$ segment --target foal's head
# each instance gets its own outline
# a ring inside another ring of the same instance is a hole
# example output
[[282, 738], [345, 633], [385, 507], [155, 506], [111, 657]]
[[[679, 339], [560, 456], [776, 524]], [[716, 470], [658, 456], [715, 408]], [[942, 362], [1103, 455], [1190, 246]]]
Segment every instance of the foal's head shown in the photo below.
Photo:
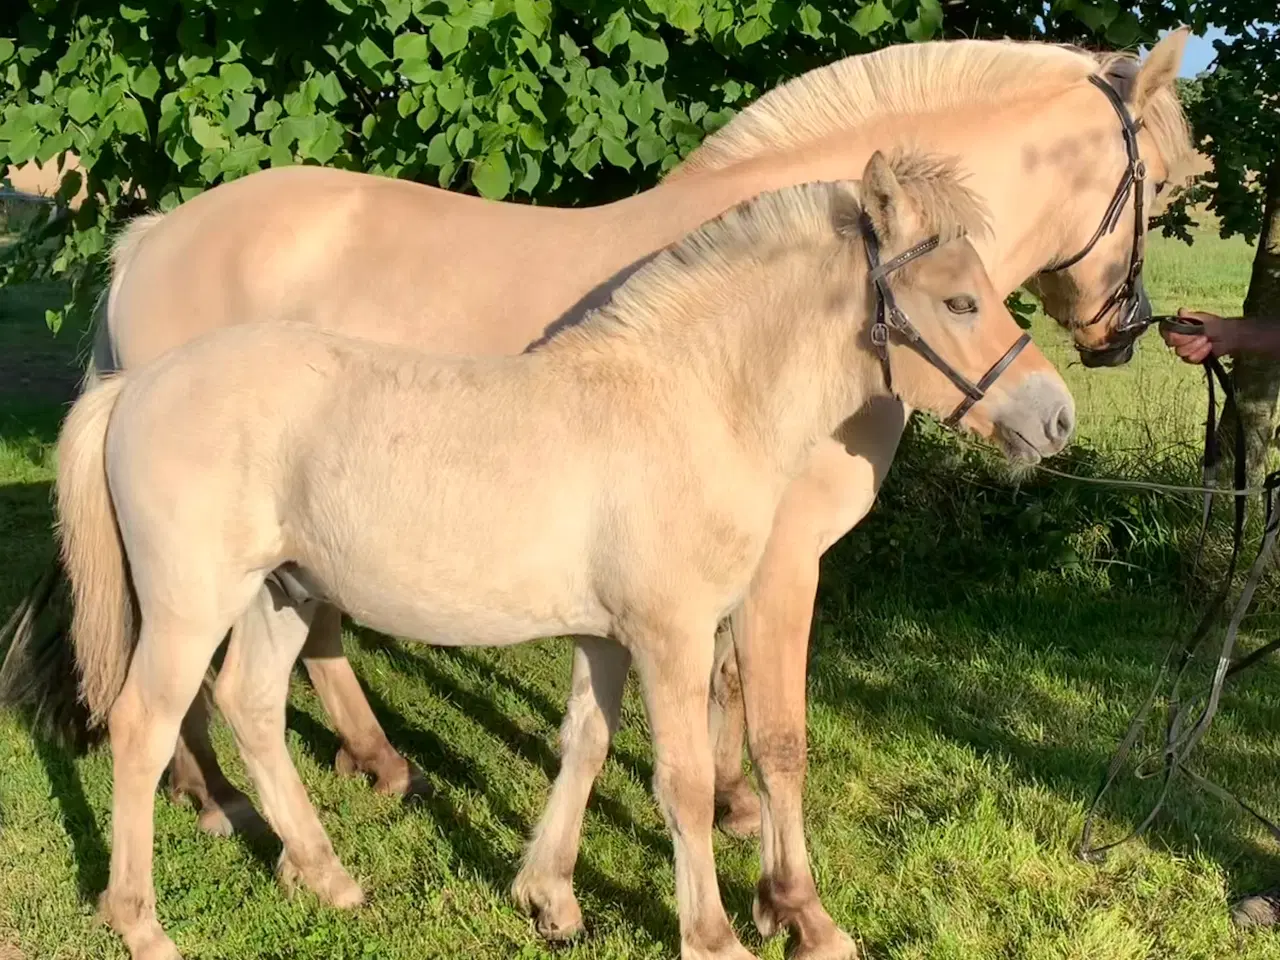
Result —
[[[869, 161], [855, 201], [849, 193], [835, 203], [837, 230], [860, 241], [858, 255], [882, 266], [868, 273], [869, 316], [868, 345], [880, 355], [889, 387], [910, 406], [935, 413], [955, 425], [996, 441], [1010, 457], [1033, 461], [1060, 451], [1071, 436], [1075, 419], [1073, 398], [1058, 372], [1023, 334], [992, 285], [980, 259], [966, 235], [985, 228], [979, 205], [946, 164], [918, 156], [904, 156], [891, 163], [877, 152]], [[876, 330], [877, 311], [887, 322], [888, 330]], [[883, 277], [880, 291], [874, 286], [877, 272]]]

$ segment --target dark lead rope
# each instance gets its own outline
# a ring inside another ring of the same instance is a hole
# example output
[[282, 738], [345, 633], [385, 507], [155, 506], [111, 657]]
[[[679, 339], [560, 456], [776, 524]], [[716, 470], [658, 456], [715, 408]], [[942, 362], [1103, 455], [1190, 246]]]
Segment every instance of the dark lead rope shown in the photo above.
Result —
[[[1144, 834], [1164, 807], [1177, 774], [1185, 774], [1192, 783], [1221, 798], [1228, 799], [1260, 821], [1280, 841], [1280, 828], [1229, 791], [1194, 772], [1186, 765], [1190, 755], [1206, 733], [1218, 709], [1226, 683], [1280, 647], [1280, 640], [1273, 641], [1237, 662], [1232, 661], [1240, 626], [1274, 551], [1280, 520], [1276, 499], [1280, 483], [1280, 472], [1267, 476], [1263, 489], [1265, 512], [1264, 537], [1226, 631], [1210, 689], [1182, 704], [1179, 691], [1186, 673], [1225, 604], [1234, 581], [1243, 538], [1246, 504], [1245, 496], [1234, 495], [1232, 554], [1222, 584], [1207, 606], [1189, 640], [1174, 643], [1163, 658], [1155, 685], [1134, 715], [1086, 815], [1078, 852], [1080, 858], [1099, 862], [1111, 850]], [[1095, 821], [1102, 801], [1121, 774], [1174, 666], [1169, 694], [1164, 747], [1140, 760], [1134, 775], [1140, 780], [1164, 776], [1156, 803], [1139, 825], [1120, 840], [1095, 846], [1092, 842]], [[1247, 479], [1244, 429], [1236, 410], [1236, 396], [1230, 381], [1218, 360], [1211, 356], [1205, 363], [1208, 398], [1203, 465], [1204, 502], [1201, 531], [1193, 568], [1193, 578], [1199, 570], [1212, 511], [1213, 489], [1221, 457], [1217, 434], [1218, 421], [1215, 382], [1223, 391], [1222, 417], [1234, 420], [1234, 490], [1244, 491]], [[1190, 334], [1203, 332], [1196, 321], [1168, 317], [1158, 320], [1167, 331]], [[1203, 701], [1193, 723], [1188, 722]]]

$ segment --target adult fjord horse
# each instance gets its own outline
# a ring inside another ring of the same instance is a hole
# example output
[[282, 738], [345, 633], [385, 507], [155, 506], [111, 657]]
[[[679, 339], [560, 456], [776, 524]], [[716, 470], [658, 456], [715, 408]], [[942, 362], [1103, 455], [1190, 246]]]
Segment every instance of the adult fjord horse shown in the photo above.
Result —
[[[683, 960], [749, 960], [721, 904], [712, 849], [714, 767], [706, 716], [718, 622], [741, 602], [769, 537], [778, 501], [809, 461], [810, 448], [869, 403], [895, 395], [999, 443], [1010, 457], [1035, 459], [1061, 450], [1073, 404], [1065, 383], [1010, 317], [966, 235], [986, 229], [980, 204], [946, 164], [908, 153], [891, 165], [877, 152], [859, 184], [810, 184], [769, 193], [738, 206], [653, 258], [576, 327], [534, 352], [511, 357], [449, 359], [295, 323], [242, 325], [220, 329], [88, 390], [68, 417], [59, 442], [58, 517], [75, 602], [73, 640], [88, 707], [109, 726], [113, 763], [112, 864], [103, 910], [137, 960], [181, 960], [157, 919], [152, 879], [154, 796], [186, 712], [228, 630], [232, 636], [215, 692], [282, 843], [281, 868], [337, 907], [355, 906], [363, 894], [338, 861], [285, 749], [285, 713], [290, 676], [320, 599], [387, 633], [451, 646], [504, 645], [566, 633], [583, 636], [582, 650], [624, 649], [635, 662], [655, 743], [655, 793], [672, 834]], [[281, 569], [295, 587], [275, 591], [267, 579]], [[605, 658], [625, 674], [627, 658]]]
[[[1146, 207], [1191, 152], [1174, 85], [1187, 33], [1180, 30], [1157, 44], [1140, 68], [1132, 58], [1033, 44], [957, 41], [895, 47], [820, 68], [767, 95], [709, 140], [666, 183], [635, 197], [595, 209], [563, 210], [490, 203], [404, 182], [311, 167], [267, 171], [210, 191], [165, 216], [137, 222], [122, 240], [95, 367], [129, 369], [211, 329], [247, 321], [298, 318], [334, 330], [447, 354], [516, 353], [581, 312], [653, 252], [729, 205], [775, 186], [855, 175], [874, 148], [910, 144], [961, 157], [971, 186], [990, 208], [992, 231], [976, 243], [999, 293], [1009, 293], [1034, 274], [1089, 252], [1045, 284], [1045, 304], [1092, 362], [1124, 360], [1132, 333], [1117, 330], [1123, 309], [1105, 309], [1129, 276], [1139, 232], [1133, 196], [1117, 190], [1133, 172], [1116, 108], [1090, 79], [1100, 78], [1120, 93], [1124, 112], [1143, 125], [1135, 146], [1143, 164]], [[886, 401], [842, 426], [784, 498], [774, 533], [732, 638], [747, 704], [751, 755], [763, 794], [763, 855], [757, 921], [765, 931], [791, 925], [804, 952], [836, 956], [846, 941], [819, 904], [805, 853], [800, 798], [805, 763], [804, 658], [783, 655], [806, 647], [821, 553], [869, 510], [910, 411]], [[616, 691], [591, 686], [592, 657], [577, 651], [561, 773], [515, 889], [548, 936], [569, 935], [581, 924], [570, 881], [582, 810], [616, 722]], [[410, 770], [384, 736], [341, 652], [339, 614], [323, 607], [314, 620], [303, 660], [344, 743], [338, 764], [368, 771], [386, 788], [406, 789]], [[208, 741], [202, 699], [186, 720], [172, 772], [173, 787], [196, 798], [205, 828], [226, 829], [251, 807], [222, 777]], [[718, 749], [718, 791], [739, 824], [760, 816], [741, 773], [741, 716], [733, 657], [725, 657], [717, 699], [727, 704]], [[9, 680], [69, 696], [72, 686], [64, 677], [23, 677], [14, 669]]]

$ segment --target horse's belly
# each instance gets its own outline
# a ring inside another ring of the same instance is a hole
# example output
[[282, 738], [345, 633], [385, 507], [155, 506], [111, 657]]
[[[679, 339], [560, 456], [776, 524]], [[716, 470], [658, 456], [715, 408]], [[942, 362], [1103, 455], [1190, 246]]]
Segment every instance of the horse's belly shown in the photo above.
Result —
[[333, 599], [355, 620], [380, 632], [440, 646], [506, 646], [537, 639], [575, 634], [608, 635], [611, 625], [609, 615], [590, 597], [556, 596], [557, 591], [544, 591], [536, 595], [528, 589], [503, 590], [433, 590], [412, 595], [358, 584]]

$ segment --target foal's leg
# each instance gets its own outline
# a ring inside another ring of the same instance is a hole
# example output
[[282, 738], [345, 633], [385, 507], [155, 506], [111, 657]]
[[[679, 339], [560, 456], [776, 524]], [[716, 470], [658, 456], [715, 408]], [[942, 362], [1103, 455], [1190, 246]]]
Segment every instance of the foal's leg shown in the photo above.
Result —
[[575, 647], [571, 694], [560, 733], [562, 761], [547, 805], [534, 832], [511, 892], [518, 905], [534, 918], [537, 930], [546, 940], [567, 940], [582, 930], [582, 915], [572, 889], [572, 876], [579, 849], [583, 817], [592, 786], [603, 765], [616, 727], [631, 655], [614, 641], [580, 636]]
[[416, 792], [422, 784], [421, 774], [392, 747], [374, 714], [343, 650], [341, 638], [341, 612], [332, 605], [322, 604], [316, 612], [302, 654], [303, 663], [322, 703], [342, 741], [335, 765], [339, 772], [348, 775], [359, 773], [374, 776], [377, 792], [404, 795]]
[[364, 895], [339, 862], [287, 751], [285, 737], [285, 713], [291, 669], [306, 641], [315, 604], [293, 605], [271, 586], [264, 586], [232, 632], [232, 638], [214, 691], [219, 706], [230, 723], [246, 765], [257, 788], [266, 818], [284, 843], [279, 865], [280, 878], [288, 886], [298, 879], [328, 903], [342, 908], [360, 905]]
[[175, 946], [161, 928], [156, 915], [152, 871], [154, 832], [154, 801], [157, 784], [173, 752], [183, 715], [198, 692], [213, 654], [225, 633], [225, 625], [204, 625], [160, 611], [147, 610], [125, 685], [109, 713], [108, 724], [113, 761], [112, 844], [109, 885], [99, 905], [103, 915], [123, 938], [133, 960], [181, 960]]
[[229, 836], [236, 832], [253, 832], [262, 828], [264, 824], [248, 798], [227, 780], [218, 763], [209, 734], [210, 708], [209, 693], [203, 683], [183, 721], [169, 772], [169, 793], [175, 801], [184, 796], [188, 797], [199, 812], [198, 825], [203, 831], [216, 836]]
[[673, 839], [682, 960], [746, 960], [752, 955], [741, 945], [724, 911], [718, 887], [712, 843], [714, 811], [714, 765], [707, 724], [710, 678], [713, 659], [712, 639], [697, 629], [644, 631], [628, 638], [638, 671], [654, 742], [655, 764], [654, 791]]
[[709, 717], [710, 732], [715, 758], [715, 801], [721, 829], [734, 836], [747, 837], [758, 834], [760, 827], [760, 800], [745, 776], [742, 763], [745, 734], [745, 714], [731, 620], [725, 620], [717, 630], [715, 664], [713, 669]]
[[847, 447], [865, 455], [850, 457], [844, 444], [828, 441], [818, 446], [808, 470], [788, 490], [776, 514], [769, 542], [733, 631], [745, 703], [751, 758], [761, 786], [762, 816], [761, 840], [762, 870], [754, 911], [757, 926], [766, 937], [786, 926], [794, 931], [798, 941], [793, 957], [808, 960], [847, 960], [858, 953], [851, 939], [836, 926], [818, 899], [805, 844], [802, 794], [807, 765], [807, 738], [805, 722], [807, 649], [817, 586], [820, 554], [866, 515], [894, 454], [908, 413], [897, 403], [870, 406], [858, 419], [845, 425]]

